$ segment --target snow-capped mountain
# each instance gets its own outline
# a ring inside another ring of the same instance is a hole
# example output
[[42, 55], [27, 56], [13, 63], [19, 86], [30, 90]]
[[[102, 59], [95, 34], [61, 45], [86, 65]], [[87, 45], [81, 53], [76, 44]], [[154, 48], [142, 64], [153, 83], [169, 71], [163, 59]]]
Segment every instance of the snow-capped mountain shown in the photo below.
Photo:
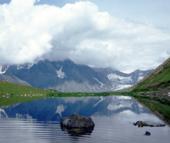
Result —
[[153, 70], [148, 70], [144, 71], [140, 70], [137, 70], [133, 72], [128, 74], [126, 73], [121, 72], [117, 70], [114, 70], [110, 68], [98, 68], [94, 70], [96, 71], [103, 74], [103, 76], [107, 77], [109, 81], [110, 81], [112, 85], [111, 90], [120, 90], [126, 88], [132, 87], [135, 84], [141, 80], [151, 72]]
[[82, 65], [78, 64], [75, 63], [70, 60], [58, 61], [50, 61], [44, 60], [46, 61], [40, 61], [34, 64], [16, 65], [9, 66], [5, 70], [1, 68], [0, 69], [1, 73], [3, 73], [3, 76], [14, 77], [31, 85], [35, 87], [55, 89], [61, 91], [81, 91], [86, 92], [107, 91], [118, 90], [120, 89], [129, 87], [133, 85], [149, 73], [149, 71], [142, 71], [138, 70], [133, 72], [133, 73], [128, 74], [115, 70], [108, 68], [92, 68], [86, 65]]

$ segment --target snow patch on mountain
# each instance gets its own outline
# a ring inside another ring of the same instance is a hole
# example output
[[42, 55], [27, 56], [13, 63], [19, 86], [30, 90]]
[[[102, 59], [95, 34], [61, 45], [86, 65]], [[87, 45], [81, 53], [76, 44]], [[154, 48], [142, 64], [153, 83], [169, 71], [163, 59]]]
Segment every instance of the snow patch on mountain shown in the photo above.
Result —
[[116, 91], [124, 89], [129, 88], [133, 86], [132, 84], [121, 84], [117, 85], [117, 87], [114, 87], [113, 90]]
[[112, 73], [111, 73], [107, 75], [107, 78], [112, 81], [115, 80], [117, 80], [121, 77], [116, 74]]
[[8, 71], [8, 66], [4, 66], [0, 65], [0, 73], [1, 75], [6, 73], [7, 69]]
[[141, 75], [143, 76], [139, 76], [138, 78], [138, 81], [140, 81], [146, 76]]
[[93, 79], [96, 80], [99, 84], [101, 88], [104, 86], [104, 83], [100, 81], [96, 78]]
[[17, 65], [17, 70], [25, 69], [29, 69], [35, 64], [33, 63], [27, 63], [29, 64]]
[[57, 77], [61, 79], [64, 79], [65, 78], [65, 74], [63, 70], [63, 67], [62, 67], [58, 70], [56, 70]]
[[131, 82], [132, 80], [131, 76], [121, 76], [114, 73], [111, 73], [107, 75], [107, 78], [111, 81], [120, 81], [127, 82]]

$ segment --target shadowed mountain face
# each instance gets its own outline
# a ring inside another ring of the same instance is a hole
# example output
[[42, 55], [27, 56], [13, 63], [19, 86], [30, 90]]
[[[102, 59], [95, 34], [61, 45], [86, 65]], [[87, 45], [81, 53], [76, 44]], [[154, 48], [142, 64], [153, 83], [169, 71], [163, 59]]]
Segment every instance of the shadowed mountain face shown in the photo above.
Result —
[[20, 83], [18, 84], [26, 85], [30, 86], [31, 85], [26, 82], [14, 76], [2, 75], [0, 75], [0, 81], [5, 81], [13, 83]]
[[8, 66], [5, 68], [1, 68], [1, 72], [0, 77], [3, 75], [11, 77], [15, 77], [22, 81], [23, 81], [35, 87], [56, 89], [62, 91], [85, 91], [89, 92], [94, 91], [105, 91], [118, 90], [124, 88], [130, 87], [136, 83], [141, 79], [147, 75], [150, 71], [142, 71], [138, 70], [133, 72], [129, 74], [126, 74], [122, 72], [108, 68], [92, 68], [88, 66], [76, 64], [70, 60], [58, 61], [50, 61], [44, 60], [46, 61], [41, 61], [37, 63], [33, 64], [18, 65]]

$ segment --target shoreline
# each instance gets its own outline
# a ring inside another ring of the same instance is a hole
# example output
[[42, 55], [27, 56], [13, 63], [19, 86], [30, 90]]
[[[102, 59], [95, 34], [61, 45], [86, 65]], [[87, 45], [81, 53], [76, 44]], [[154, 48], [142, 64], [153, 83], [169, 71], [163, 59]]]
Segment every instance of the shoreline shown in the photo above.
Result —
[[146, 107], [151, 111], [162, 120], [168, 125], [170, 126], [170, 104], [167, 104], [170, 102], [165, 99], [163, 99], [157, 98], [159, 99], [155, 99], [152, 97], [144, 96], [136, 95], [138, 96], [133, 96], [136, 100]]
[[66, 93], [58, 92], [56, 93], [43, 95], [43, 96], [34, 95], [30, 96], [12, 95], [10, 96], [9, 94], [8, 98], [4, 97], [1, 94], [0, 99], [0, 107], [4, 107], [13, 105], [14, 104], [26, 102], [30, 102], [35, 100], [51, 98], [68, 97], [88, 97], [93, 96], [91, 97], [100, 96], [129, 96], [134, 98], [140, 103], [146, 107], [150, 110], [157, 116], [162, 120], [169, 125], [170, 125], [170, 101], [163, 98], [155, 98], [151, 96], [147, 95], [148, 96], [142, 95], [139, 94], [141, 93], [125, 92], [112, 92], [94, 93]]

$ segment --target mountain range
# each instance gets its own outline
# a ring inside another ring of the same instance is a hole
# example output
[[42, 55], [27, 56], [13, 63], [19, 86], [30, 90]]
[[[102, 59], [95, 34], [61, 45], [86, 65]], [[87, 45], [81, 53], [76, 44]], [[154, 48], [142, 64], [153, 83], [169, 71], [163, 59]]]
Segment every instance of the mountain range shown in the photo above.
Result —
[[85, 65], [77, 64], [72, 61], [67, 59], [68, 60], [58, 61], [52, 61], [44, 60], [33, 64], [13, 65], [6, 65], [0, 66], [0, 79], [1, 81], [5, 81], [28, 85], [35, 87], [42, 88], [54, 89], [65, 92], [91, 92], [112, 91], [119, 90], [125, 88], [131, 87], [132, 86], [142, 79], [152, 71], [150, 70], [145, 71], [137, 70], [131, 73], [124, 73], [120, 71], [109, 68], [93, 68], [89, 66]]

